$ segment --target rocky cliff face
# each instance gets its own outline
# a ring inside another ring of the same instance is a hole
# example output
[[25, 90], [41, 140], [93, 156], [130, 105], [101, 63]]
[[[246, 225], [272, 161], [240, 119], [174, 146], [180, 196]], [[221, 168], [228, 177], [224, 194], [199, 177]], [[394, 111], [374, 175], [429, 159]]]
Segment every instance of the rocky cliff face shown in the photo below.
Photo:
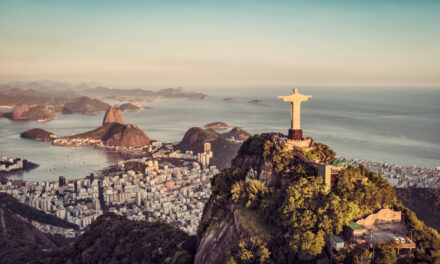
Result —
[[[220, 199], [214, 190], [207, 204], [206, 204], [199, 228], [199, 241], [197, 253], [196, 252], [194, 263], [198, 264], [217, 263], [222, 258], [222, 254], [236, 246], [236, 242], [244, 238], [249, 238], [258, 239], [258, 237], [253, 231], [251, 227], [253, 224], [249, 225], [243, 222], [242, 215], [244, 212], [233, 203], [228, 202], [222, 206], [224, 211], [222, 216], [218, 217], [218, 210], [215, 199]], [[216, 185], [216, 181], [222, 181], [223, 173], [228, 176], [236, 174], [236, 180], [257, 179], [270, 185], [276, 181], [273, 172], [273, 164], [264, 160], [263, 155], [263, 146], [267, 140], [275, 142], [283, 136], [274, 132], [273, 134], [263, 134], [259, 136], [255, 136], [244, 143], [239, 150], [237, 155], [232, 161], [232, 168], [241, 168], [233, 171], [229, 168], [224, 171], [214, 179], [213, 185]]]
[[103, 125], [108, 124], [116, 123], [119, 124], [125, 124], [124, 121], [124, 119], [121, 112], [117, 107], [112, 106], [108, 108], [105, 114], [103, 121]]

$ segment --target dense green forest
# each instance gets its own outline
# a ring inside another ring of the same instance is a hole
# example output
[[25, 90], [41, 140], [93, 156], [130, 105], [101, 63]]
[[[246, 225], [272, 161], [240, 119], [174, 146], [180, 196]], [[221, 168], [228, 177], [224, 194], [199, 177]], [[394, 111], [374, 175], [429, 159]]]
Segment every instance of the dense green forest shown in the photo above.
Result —
[[438, 231], [440, 231], [440, 189], [426, 188], [421, 188], [412, 187], [408, 188], [397, 188], [396, 190], [397, 198], [407, 207], [411, 210], [415, 212], [417, 216], [421, 219], [428, 225], [434, 228]]
[[159, 222], [135, 221], [110, 213], [108, 213], [99, 217], [89, 228], [77, 242], [63, 248], [58, 249], [46, 254], [38, 263], [138, 263], [173, 263], [186, 264], [192, 263], [195, 250], [195, 238], [189, 235], [183, 231], [168, 224]]

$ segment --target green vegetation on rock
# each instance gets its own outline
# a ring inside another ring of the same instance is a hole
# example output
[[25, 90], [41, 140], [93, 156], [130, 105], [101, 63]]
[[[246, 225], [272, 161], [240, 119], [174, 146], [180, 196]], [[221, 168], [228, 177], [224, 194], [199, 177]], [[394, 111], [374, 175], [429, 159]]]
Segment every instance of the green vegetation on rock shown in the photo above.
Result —
[[[206, 206], [198, 232], [199, 244], [207, 242], [207, 236], [216, 234], [217, 230], [227, 230], [223, 227], [229, 225], [234, 227], [235, 232], [226, 236], [230, 240], [217, 250], [223, 250], [217, 255], [216, 263], [312, 263], [325, 262], [324, 249], [330, 234], [340, 234], [347, 223], [379, 208], [389, 208], [401, 211], [411, 237], [417, 245], [417, 249], [398, 261], [433, 263], [440, 263], [440, 238], [435, 230], [424, 225], [414, 214], [397, 200], [394, 190], [383, 177], [362, 166], [358, 168], [349, 167], [336, 174], [334, 185], [330, 192], [325, 191], [322, 178], [316, 176], [317, 172], [311, 163], [305, 162], [295, 154], [295, 150], [289, 150], [281, 143], [279, 134], [254, 135], [243, 144], [236, 159], [247, 168], [228, 167], [212, 179], [212, 195]], [[350, 252], [341, 252], [337, 257], [341, 263], [369, 263], [372, 255], [370, 251], [356, 248]], [[379, 244], [375, 249], [378, 253], [375, 259], [376, 263], [394, 263], [397, 259], [386, 244]], [[311, 155], [321, 160], [334, 159], [335, 153], [325, 145], [318, 143]], [[272, 169], [271, 175], [266, 172], [263, 179], [259, 173], [263, 170], [261, 166]], [[195, 261], [202, 259], [204, 252], [197, 252]]]

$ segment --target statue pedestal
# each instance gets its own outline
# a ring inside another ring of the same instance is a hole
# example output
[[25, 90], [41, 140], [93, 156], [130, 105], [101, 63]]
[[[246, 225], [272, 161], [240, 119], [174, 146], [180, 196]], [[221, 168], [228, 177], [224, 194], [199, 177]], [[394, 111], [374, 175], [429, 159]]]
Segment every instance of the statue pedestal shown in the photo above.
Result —
[[302, 129], [289, 129], [288, 139], [297, 140], [302, 140], [303, 138], [303, 136]]

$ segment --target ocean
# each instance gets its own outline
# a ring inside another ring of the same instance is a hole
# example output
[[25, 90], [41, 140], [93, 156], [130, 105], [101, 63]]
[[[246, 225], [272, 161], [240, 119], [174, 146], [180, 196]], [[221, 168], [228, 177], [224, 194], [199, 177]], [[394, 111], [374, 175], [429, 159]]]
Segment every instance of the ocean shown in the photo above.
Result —
[[[299, 88], [300, 93], [314, 96], [301, 106], [301, 125], [304, 135], [328, 145], [341, 157], [354, 158], [392, 163], [409, 166], [430, 167], [440, 166], [440, 89], [428, 88], [352, 88], [309, 88]], [[230, 125], [241, 127], [252, 134], [268, 132], [282, 132], [287, 134], [290, 124], [290, 105], [277, 98], [278, 95], [288, 95], [292, 93], [292, 88], [265, 88], [249, 89], [238, 88], [202, 91], [215, 97], [213, 100], [179, 99], [165, 99], [143, 104], [154, 108], [150, 110], [144, 109], [131, 113], [123, 113], [126, 122], [137, 125], [152, 138], [164, 142], [178, 142], [188, 129], [195, 126], [202, 127], [209, 122], [222, 121]], [[18, 134], [31, 128], [38, 127], [62, 136], [69, 135], [93, 129], [101, 125], [104, 113], [95, 116], [73, 115], [57, 115], [55, 119], [47, 123], [30, 122], [15, 122], [4, 118], [0, 120], [0, 155], [24, 158], [41, 165], [36, 169], [13, 177], [28, 180], [56, 180], [61, 174], [70, 179], [80, 178], [116, 162], [119, 157], [91, 147], [62, 147], [20, 138]], [[248, 101], [255, 99], [264, 100], [262, 105], [249, 104]], [[224, 97], [235, 97], [237, 102], [225, 102]]]

